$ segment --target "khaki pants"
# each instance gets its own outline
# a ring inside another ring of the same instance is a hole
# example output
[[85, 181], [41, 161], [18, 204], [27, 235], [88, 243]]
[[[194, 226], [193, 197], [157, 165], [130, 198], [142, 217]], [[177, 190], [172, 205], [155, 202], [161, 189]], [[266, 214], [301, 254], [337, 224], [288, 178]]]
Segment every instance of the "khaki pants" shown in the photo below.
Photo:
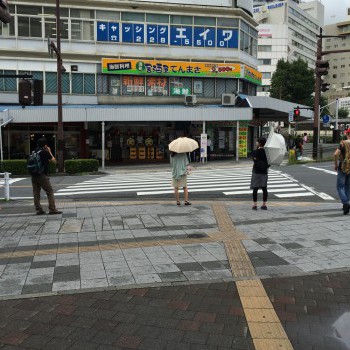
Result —
[[41, 175], [33, 175], [32, 178], [32, 185], [33, 189], [34, 201], [35, 208], [37, 212], [43, 211], [42, 207], [40, 203], [40, 196], [41, 188], [45, 191], [48, 199], [49, 209], [50, 212], [54, 212], [57, 211], [55, 203], [54, 193], [48, 176], [44, 174], [39, 174]]

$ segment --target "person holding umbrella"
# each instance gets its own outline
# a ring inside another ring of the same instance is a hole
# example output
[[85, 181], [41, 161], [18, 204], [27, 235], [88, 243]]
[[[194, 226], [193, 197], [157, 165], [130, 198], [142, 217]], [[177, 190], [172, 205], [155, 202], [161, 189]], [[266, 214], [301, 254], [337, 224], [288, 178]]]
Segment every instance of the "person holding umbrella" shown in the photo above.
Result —
[[253, 203], [252, 210], [257, 210], [257, 197], [258, 189], [261, 188], [263, 192], [263, 201], [262, 205], [259, 209], [267, 210], [266, 204], [268, 196], [267, 186], [268, 176], [268, 170], [269, 166], [267, 158], [264, 147], [266, 142], [266, 138], [260, 137], [257, 141], [257, 148], [252, 154], [253, 159], [254, 163], [252, 171], [251, 185], [250, 188], [253, 189]]
[[184, 203], [187, 207], [192, 204], [188, 201], [187, 170], [187, 167], [189, 163], [187, 152], [191, 152], [198, 148], [198, 144], [195, 140], [188, 138], [184, 137], [180, 137], [173, 141], [169, 144], [170, 156], [170, 162], [172, 169], [172, 185], [174, 188], [175, 197], [177, 205], [180, 206], [181, 204], [179, 196], [179, 188], [182, 187], [184, 192]]

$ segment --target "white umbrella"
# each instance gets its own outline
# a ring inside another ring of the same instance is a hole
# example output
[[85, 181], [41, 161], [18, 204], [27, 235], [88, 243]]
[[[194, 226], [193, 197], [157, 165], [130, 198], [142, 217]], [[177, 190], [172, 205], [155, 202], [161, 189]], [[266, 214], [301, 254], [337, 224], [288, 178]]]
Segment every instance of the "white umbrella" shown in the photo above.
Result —
[[266, 142], [265, 147], [266, 154], [268, 162], [268, 164], [273, 165], [277, 165], [279, 166], [282, 162], [287, 150], [286, 151], [285, 141], [284, 137], [280, 134], [275, 133], [271, 132]]
[[191, 152], [198, 148], [198, 143], [196, 140], [185, 137], [179, 137], [171, 142], [168, 147], [170, 151], [178, 153], [184, 153]]

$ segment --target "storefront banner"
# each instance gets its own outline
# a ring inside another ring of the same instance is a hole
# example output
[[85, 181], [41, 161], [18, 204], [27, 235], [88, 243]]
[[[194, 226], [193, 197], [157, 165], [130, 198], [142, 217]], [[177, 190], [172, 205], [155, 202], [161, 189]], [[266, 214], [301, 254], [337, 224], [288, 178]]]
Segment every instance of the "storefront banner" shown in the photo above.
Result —
[[207, 134], [202, 133], [201, 135], [200, 146], [200, 157], [203, 158], [207, 158]]
[[170, 61], [142, 60], [128, 59], [114, 59], [102, 58], [102, 72], [112, 74], [144, 75], [184, 77], [210, 77], [241, 78], [241, 65], [237, 64], [213, 63]]
[[247, 155], [247, 136], [248, 128], [246, 127], [239, 127], [239, 158], [245, 157], [246, 159]]
[[255, 84], [256, 84], [260, 85], [262, 82], [262, 73], [248, 66], [244, 65], [242, 68], [243, 74], [243, 78]]

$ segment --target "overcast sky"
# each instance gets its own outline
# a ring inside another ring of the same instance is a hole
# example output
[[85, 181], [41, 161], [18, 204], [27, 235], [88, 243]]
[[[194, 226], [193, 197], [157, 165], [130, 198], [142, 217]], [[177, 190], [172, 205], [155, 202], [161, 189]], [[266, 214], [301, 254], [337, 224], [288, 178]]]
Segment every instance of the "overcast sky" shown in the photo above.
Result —
[[[350, 6], [350, 1], [348, 0], [321, 0], [321, 3], [324, 5], [325, 9], [325, 24], [330, 24], [338, 22], [340, 22], [347, 19], [347, 10]], [[312, 1], [310, 0], [303, 0], [306, 2]]]

